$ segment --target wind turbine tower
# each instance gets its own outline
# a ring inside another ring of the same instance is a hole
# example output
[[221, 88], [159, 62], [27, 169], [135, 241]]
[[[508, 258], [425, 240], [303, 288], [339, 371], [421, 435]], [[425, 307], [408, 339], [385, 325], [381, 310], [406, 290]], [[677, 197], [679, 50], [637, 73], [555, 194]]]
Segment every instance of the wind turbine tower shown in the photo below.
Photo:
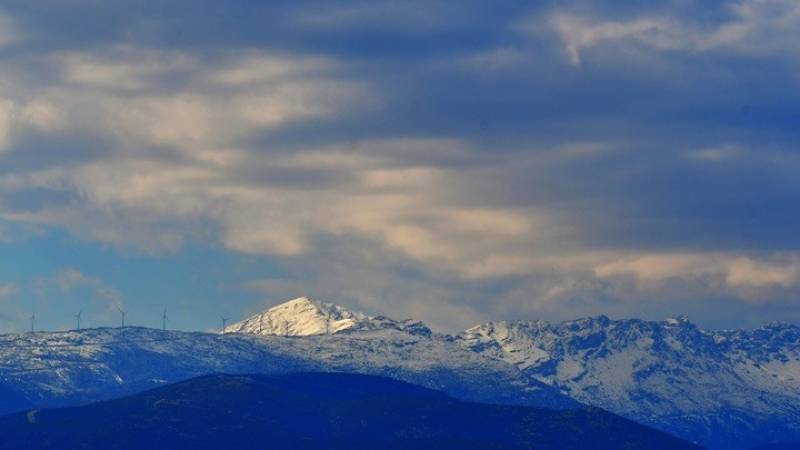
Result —
[[30, 325], [31, 333], [34, 333], [35, 329], [35, 313], [32, 313], [29, 319], [30, 319]]
[[229, 318], [223, 317], [225, 316], [220, 316], [222, 323], [222, 334], [225, 334], [226, 332], [226, 325]]
[[162, 316], [162, 331], [164, 331], [166, 330], [166, 326], [167, 316], [166, 309], [164, 309]]
[[121, 327], [124, 328], [125, 326], [125, 311], [119, 307], [117, 308], [120, 313], [121, 317]]
[[330, 330], [331, 316], [331, 312], [329, 309], [327, 313], [326, 326], [326, 334], [331, 334]]
[[75, 329], [80, 330], [81, 328], [81, 322], [82, 310], [74, 316], [76, 318], [77, 324], [77, 328]]

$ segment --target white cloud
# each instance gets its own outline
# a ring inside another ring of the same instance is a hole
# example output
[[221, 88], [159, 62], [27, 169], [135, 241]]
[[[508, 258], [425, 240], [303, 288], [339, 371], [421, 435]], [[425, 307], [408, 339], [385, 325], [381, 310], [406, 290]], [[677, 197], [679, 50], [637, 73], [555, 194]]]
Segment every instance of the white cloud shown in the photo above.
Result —
[[771, 286], [788, 287], [795, 286], [800, 284], [800, 261], [796, 258], [780, 263], [758, 261], [745, 257], [740, 256], [726, 262], [725, 265], [725, 278], [727, 283], [732, 286], [759, 287], [767, 287]]
[[0, 153], [1, 153], [8, 148], [10, 140], [11, 125], [12, 119], [12, 115], [15, 106], [13, 102], [7, 99], [0, 98]]
[[750, 0], [731, 3], [730, 10], [732, 18], [701, 39], [699, 45], [701, 49], [727, 48], [749, 53], [758, 54], [776, 53], [780, 54], [796, 52], [800, 50], [800, 44], [797, 39], [800, 35], [800, 4], [792, 0]]
[[787, 288], [800, 285], [800, 255], [781, 255], [758, 259], [742, 255], [723, 253], [656, 253], [623, 258], [604, 263], [593, 268], [595, 275], [601, 278], [608, 278], [621, 275], [630, 275], [642, 282], [659, 282], [674, 278], [691, 279], [714, 278], [731, 288]]
[[[44, 85], [33, 85], [25, 69], [12, 67], [0, 75], [0, 152], [10, 151], [13, 137], [30, 131], [41, 132], [66, 131], [76, 134], [99, 135], [132, 153], [161, 146], [181, 151], [193, 158], [218, 161], [236, 152], [227, 152], [236, 142], [295, 121], [342, 114], [342, 105], [346, 104], [348, 112], [371, 107], [374, 97], [366, 84], [330, 77], [339, 69], [332, 61], [311, 57], [281, 57], [259, 53], [232, 54], [211, 65], [207, 61], [178, 52], [129, 46], [116, 46], [81, 52], [74, 51], [42, 55], [36, 63], [62, 78]], [[176, 85], [164, 90], [171, 82]]]
[[[704, 23], [695, 22], [693, 17], [679, 17], [666, 14], [656, 15], [647, 15], [627, 20], [612, 20], [568, 13], [556, 13], [550, 16], [548, 22], [561, 39], [570, 61], [575, 66], [580, 66], [583, 53], [603, 44], [632, 44], [655, 50], [678, 50], [690, 52], [725, 51], [743, 54], [758, 55], [772, 54], [780, 56], [797, 53], [800, 49], [800, 4], [792, 0], [745, 0], [728, 5], [728, 17], [718, 23], [709, 25]], [[538, 30], [539, 25], [535, 23], [521, 27], [527, 31]]]
[[288, 81], [297, 76], [305, 77], [310, 73], [320, 73], [336, 69], [336, 62], [317, 57], [285, 57], [259, 54], [255, 53], [243, 55], [234, 60], [232, 64], [227, 64], [220, 68], [211, 70], [205, 77], [208, 82], [233, 87], [246, 88], [266, 83], [273, 83], [277, 81]]
[[654, 255], [645, 255], [608, 262], [595, 267], [594, 271], [597, 276], [602, 278], [622, 274], [631, 274], [643, 281], [656, 281], [671, 277], [682, 276], [701, 273], [701, 269], [706, 268], [707, 259], [701, 255], [691, 254], [656, 254]]
[[64, 116], [53, 103], [41, 98], [33, 98], [25, 102], [15, 101], [9, 98], [3, 98], [0, 90], [0, 154], [11, 150], [13, 142], [13, 135], [17, 132], [24, 130], [32, 130], [48, 132], [60, 129], [64, 126]]
[[725, 145], [721, 146], [709, 147], [692, 151], [688, 155], [693, 159], [708, 162], [720, 162], [732, 159], [743, 154], [743, 150], [736, 146], [732, 145]]
[[[154, 50], [130, 49], [125, 54], [127, 59], [112, 58], [99, 54], [74, 54], [58, 59], [66, 72], [66, 81], [84, 83], [84, 88], [57, 89], [64, 110], [82, 111], [81, 125], [92, 130], [98, 127], [133, 147], [167, 145], [194, 154], [231, 146], [235, 141], [294, 120], [325, 116], [338, 113], [341, 104], [348, 104], [351, 109], [367, 105], [367, 86], [327, 79], [317, 74], [320, 69], [331, 69], [323, 61], [309, 58], [292, 59], [272, 57], [268, 55], [246, 55], [227, 63], [224, 69], [206, 68], [198, 61]], [[183, 87], [165, 92], [158, 89], [160, 76], [188, 78]], [[136, 97], [115, 91], [119, 89], [138, 89]], [[164, 63], [174, 59], [181, 63]], [[108, 89], [98, 91], [97, 86]]]
[[72, 52], [58, 54], [53, 57], [55, 63], [60, 69], [63, 78], [66, 82], [93, 89], [128, 90], [139, 90], [152, 86], [156, 77], [183, 70], [192, 69], [193, 61], [181, 55], [164, 51], [160, 52], [147, 51], [142, 49], [121, 47], [103, 54]]
[[576, 66], [581, 65], [581, 52], [604, 42], [630, 39], [634, 39], [652, 45], [661, 47], [666, 45], [670, 39], [667, 35], [672, 32], [671, 25], [662, 20], [645, 18], [626, 22], [607, 21], [601, 22], [593, 22], [588, 19], [566, 15], [556, 15], [551, 20], [556, 31], [562, 38], [571, 63]]

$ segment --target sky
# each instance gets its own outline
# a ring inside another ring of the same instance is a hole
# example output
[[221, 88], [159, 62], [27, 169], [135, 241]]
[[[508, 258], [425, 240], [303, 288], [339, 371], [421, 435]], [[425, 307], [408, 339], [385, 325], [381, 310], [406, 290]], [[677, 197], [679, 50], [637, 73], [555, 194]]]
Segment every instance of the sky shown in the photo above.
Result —
[[170, 329], [207, 330], [302, 294], [373, 314], [422, 319], [440, 331], [455, 331], [492, 319], [540, 319], [558, 321], [600, 314], [656, 320], [685, 313], [703, 328], [755, 327], [774, 320], [800, 323], [800, 5], [796, 0], [517, 1], [313, 1], [177, 0], [166, 2], [107, 0], [4, 0], [0, 6], [0, 332], [27, 331], [34, 313], [37, 329], [71, 329], [80, 310], [84, 326], [115, 326], [123, 309], [129, 324], [158, 327], [166, 309]]

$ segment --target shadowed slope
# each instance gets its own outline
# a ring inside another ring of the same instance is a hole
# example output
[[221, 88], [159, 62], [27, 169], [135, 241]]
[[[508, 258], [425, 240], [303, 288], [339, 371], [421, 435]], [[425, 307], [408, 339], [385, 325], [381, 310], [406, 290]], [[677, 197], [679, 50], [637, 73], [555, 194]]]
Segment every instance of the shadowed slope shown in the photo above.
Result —
[[213, 375], [190, 380], [121, 399], [79, 407], [28, 412], [0, 418], [0, 448], [37, 450], [81, 448], [126, 449], [185, 448], [344, 449], [464, 449], [579, 449], [693, 449], [694, 445], [598, 409], [563, 411], [473, 403], [456, 400], [440, 392], [380, 377], [346, 374], [306, 373], [280, 376], [246, 375]]

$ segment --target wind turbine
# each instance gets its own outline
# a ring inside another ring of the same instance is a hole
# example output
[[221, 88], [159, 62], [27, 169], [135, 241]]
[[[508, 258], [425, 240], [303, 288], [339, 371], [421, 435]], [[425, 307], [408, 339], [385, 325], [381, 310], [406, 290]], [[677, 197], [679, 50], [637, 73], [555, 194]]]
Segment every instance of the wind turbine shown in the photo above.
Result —
[[31, 333], [34, 333], [35, 329], [34, 330], [35, 320], [35, 312], [32, 312], [31, 316], [30, 317]]
[[76, 318], [77, 322], [77, 330], [80, 330], [81, 328], [81, 320], [82, 310], [74, 316]]
[[124, 328], [125, 326], [125, 312], [121, 307], [117, 307], [118, 311], [120, 312], [121, 318], [121, 327]]
[[327, 312], [326, 325], [326, 334], [331, 334], [330, 330], [331, 314], [331, 310], [328, 310]]
[[162, 331], [164, 331], [166, 330], [166, 326], [167, 316], [166, 309], [164, 309], [162, 316]]
[[222, 334], [225, 334], [226, 332], [226, 325], [229, 318], [223, 317], [225, 316], [220, 315], [220, 316], [222, 323]]

